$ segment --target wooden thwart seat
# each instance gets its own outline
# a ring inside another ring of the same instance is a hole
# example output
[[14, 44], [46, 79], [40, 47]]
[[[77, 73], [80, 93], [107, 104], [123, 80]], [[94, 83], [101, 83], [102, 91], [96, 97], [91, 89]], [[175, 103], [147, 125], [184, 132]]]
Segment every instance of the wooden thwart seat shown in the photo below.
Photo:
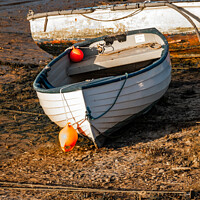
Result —
[[[134, 48], [124, 49], [116, 51], [112, 51], [108, 53], [97, 55], [92, 56], [85, 59], [78, 63], [72, 63], [68, 70], [68, 75], [71, 76], [85, 73], [98, 71], [98, 74], [102, 69], [102, 73], [104, 73], [106, 69], [117, 68], [121, 67], [120, 71], [123, 72], [127, 72], [127, 70], [130, 72], [137, 70], [138, 70], [138, 66], [135, 70], [134, 67], [137, 62], [138, 63], [154, 60], [160, 58], [162, 53], [163, 48], [156, 48], [143, 47], [139, 48]], [[141, 65], [142, 68], [145, 65]], [[128, 70], [127, 68], [128, 65]]]

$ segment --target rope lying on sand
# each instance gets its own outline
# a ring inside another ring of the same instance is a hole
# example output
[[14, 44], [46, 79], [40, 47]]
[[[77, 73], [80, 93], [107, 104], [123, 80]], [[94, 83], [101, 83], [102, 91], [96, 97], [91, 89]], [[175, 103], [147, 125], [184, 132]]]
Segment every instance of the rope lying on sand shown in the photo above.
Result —
[[24, 183], [6, 182], [0, 182], [0, 190], [3, 189], [3, 190], [6, 189], [13, 190], [11, 189], [18, 190], [30, 190], [55, 191], [61, 191], [80, 192], [84, 192], [103, 193], [121, 193], [140, 194], [138, 195], [147, 194], [171, 194], [181, 194], [190, 197], [195, 196], [196, 192], [192, 190], [188, 191], [169, 191], [149, 190], [138, 190], [114, 189], [94, 188], [90, 188], [66, 186], [51, 185], [33, 184]]
[[[7, 112], [15, 113], [20, 114], [36, 115], [37, 116], [46, 116], [46, 114], [38, 113], [28, 112], [15, 110], [5, 109], [0, 109], [0, 111]], [[199, 118], [195, 118], [189, 121], [184, 121], [186, 122], [182, 121], [179, 121], [175, 122], [177, 121], [169, 122], [171, 121], [163, 122], [159, 122], [159, 123], [164, 124], [178, 124], [176, 123], [181, 124], [189, 124], [193, 123], [200, 124], [200, 122], [196, 120], [200, 119]], [[150, 123], [158, 123], [157, 121], [147, 121]]]

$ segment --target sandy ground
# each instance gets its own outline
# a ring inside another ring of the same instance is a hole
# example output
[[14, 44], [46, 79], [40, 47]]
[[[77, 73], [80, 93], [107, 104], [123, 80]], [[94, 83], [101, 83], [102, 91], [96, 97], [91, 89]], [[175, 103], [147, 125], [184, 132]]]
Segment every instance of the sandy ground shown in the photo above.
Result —
[[[31, 7], [35, 12], [72, 8], [76, 6], [84, 7], [84, 1], [59, 0], [33, 1], [25, 1], [20, 5], [18, 0], [0, 1], [0, 90], [1, 94], [0, 101], [0, 199], [193, 199], [200, 199], [200, 87], [200, 58], [197, 56], [187, 59], [183, 56], [176, 59], [178, 53], [174, 51], [174, 46], [170, 43], [173, 70], [171, 84], [166, 94], [150, 112], [136, 120], [130, 125], [121, 130], [118, 134], [124, 135], [112, 141], [108, 141], [104, 148], [95, 149], [93, 143], [80, 137], [73, 151], [63, 154], [58, 144], [58, 135], [60, 128], [50, 121], [40, 106], [35, 92], [32, 87], [33, 80], [45, 65], [54, 57], [40, 49], [32, 40], [26, 15]], [[189, 51], [194, 55], [198, 55], [200, 50], [197, 46]], [[178, 55], [188, 55], [188, 51], [179, 50]], [[86, 3], [94, 6], [98, 2]]]

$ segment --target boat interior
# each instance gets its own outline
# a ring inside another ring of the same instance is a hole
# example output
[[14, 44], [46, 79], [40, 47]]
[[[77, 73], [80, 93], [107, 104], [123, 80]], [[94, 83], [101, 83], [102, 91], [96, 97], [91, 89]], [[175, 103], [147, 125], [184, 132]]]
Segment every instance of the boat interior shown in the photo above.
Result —
[[84, 53], [84, 57], [82, 61], [78, 62], [74, 62], [70, 61], [69, 55], [70, 51], [64, 56], [62, 56], [52, 65], [47, 78], [50, 83], [55, 87], [63, 86], [63, 85], [75, 83], [87, 80], [97, 79], [106, 77], [122, 75], [126, 73], [131, 73], [142, 69], [150, 65], [161, 57], [163, 51], [165, 47], [164, 42], [158, 35], [150, 33], [141, 34], [127, 35], [123, 34], [118, 36], [112, 36], [104, 38], [104, 40], [96, 41], [85, 46], [76, 47], [81, 49]]

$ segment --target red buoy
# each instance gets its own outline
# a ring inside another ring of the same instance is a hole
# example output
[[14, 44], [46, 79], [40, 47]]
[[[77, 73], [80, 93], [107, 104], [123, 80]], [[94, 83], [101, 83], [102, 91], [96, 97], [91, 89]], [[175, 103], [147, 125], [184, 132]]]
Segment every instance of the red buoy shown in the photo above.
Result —
[[82, 50], [79, 49], [74, 47], [73, 45], [73, 48], [70, 53], [70, 57], [71, 61], [75, 62], [79, 62], [83, 59], [84, 55], [82, 51]]

